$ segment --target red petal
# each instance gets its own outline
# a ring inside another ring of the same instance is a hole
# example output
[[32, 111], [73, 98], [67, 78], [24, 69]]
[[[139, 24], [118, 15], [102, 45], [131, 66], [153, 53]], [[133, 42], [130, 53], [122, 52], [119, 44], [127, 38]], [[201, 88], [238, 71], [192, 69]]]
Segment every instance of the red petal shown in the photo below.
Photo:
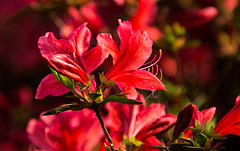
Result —
[[121, 47], [120, 52], [120, 56], [116, 63], [115, 64], [108, 72], [106, 75], [106, 76], [109, 80], [120, 72], [124, 72], [134, 70], [136, 70], [144, 64], [150, 56], [152, 52], [152, 46], [153, 42], [149, 34], [145, 31], [137, 30], [139, 31], [137, 31], [131, 35], [124, 37], [129, 39], [127, 40], [129, 41], [124, 40], [125, 45], [123, 50]]
[[180, 136], [180, 134], [186, 130], [187, 130], [187, 129], [190, 125], [192, 121], [194, 115], [195, 107], [191, 102], [189, 105], [188, 105], [180, 111], [177, 117], [177, 121], [173, 132], [173, 136], [176, 138]]
[[200, 121], [203, 125], [205, 122], [209, 123], [212, 119], [215, 113], [216, 109], [216, 107], [211, 107], [211, 108], [201, 111], [202, 115], [202, 121]]
[[128, 72], [120, 73], [110, 80], [112, 80], [116, 82], [121, 82], [126, 84], [126, 85], [141, 89], [149, 90], [153, 91], [160, 90], [165, 90], [165, 86], [164, 85], [156, 76], [149, 72], [144, 70], [135, 70], [137, 71], [132, 71]]
[[[76, 56], [75, 56], [77, 59], [81, 59], [82, 58], [82, 54], [88, 51], [89, 46], [90, 44], [91, 34], [90, 30], [86, 27], [87, 23], [85, 23], [83, 24], [71, 32], [68, 38], [69, 44], [70, 42], [73, 47], [73, 50]], [[79, 61], [81, 60], [77, 60]]]
[[119, 37], [121, 41], [120, 47], [120, 51], [124, 50], [128, 47], [130, 36], [133, 34], [132, 27], [131, 23], [127, 21], [123, 21], [123, 23], [119, 18], [118, 22], [119, 20], [119, 25], [117, 30]]
[[170, 114], [166, 114], [165, 111], [165, 106], [162, 104], [154, 104], [155, 103], [152, 104], [146, 108], [141, 110], [137, 116], [137, 120], [136, 120], [134, 132], [132, 135], [137, 137], [135, 138], [142, 140], [150, 136], [167, 131], [169, 128], [173, 126], [173, 125], [176, 121], [176, 117]]
[[84, 70], [88, 73], [92, 72], [94, 70], [100, 65], [104, 62], [104, 61], [109, 55], [109, 51], [106, 49], [102, 49], [102, 45], [103, 45], [99, 39], [99, 35], [97, 38], [98, 43], [96, 47], [93, 48], [87, 52], [83, 55], [83, 61], [85, 64], [86, 70]]
[[238, 96], [236, 100], [236, 105], [221, 119], [216, 125], [214, 129], [214, 132], [220, 135], [224, 135], [231, 134], [239, 135], [240, 137], [240, 131], [236, 130], [240, 127], [240, 96]]
[[47, 75], [44, 79], [43, 78], [37, 89], [36, 96], [35, 94], [35, 99], [43, 99], [47, 96], [49, 95], [58, 96], [66, 93], [70, 91], [66, 86], [61, 83], [55, 78], [53, 74], [51, 74]]
[[111, 55], [113, 59], [113, 63], [114, 65], [119, 57], [119, 51], [117, 46], [114, 40], [113, 40], [111, 35], [110, 34], [102, 33], [98, 35], [97, 38], [98, 44], [102, 49], [106, 49]]
[[201, 9], [193, 9], [187, 12], [181, 13], [178, 14], [178, 19], [181, 25], [189, 29], [198, 27], [207, 23], [211, 20], [216, 16], [218, 12], [216, 8], [211, 6]]
[[86, 84], [88, 81], [87, 75], [86, 74], [81, 67], [72, 60], [66, 55], [62, 54], [50, 54], [52, 55], [43, 56], [48, 62], [50, 66], [56, 70], [58, 72], [66, 76], [74, 79], [84, 84]]

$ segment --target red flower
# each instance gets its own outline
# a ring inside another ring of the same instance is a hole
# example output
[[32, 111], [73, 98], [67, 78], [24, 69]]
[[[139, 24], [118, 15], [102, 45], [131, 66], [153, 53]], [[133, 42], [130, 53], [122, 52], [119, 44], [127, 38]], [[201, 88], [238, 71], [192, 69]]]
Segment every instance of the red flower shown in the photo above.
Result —
[[109, 71], [107, 72], [106, 77], [108, 80], [112, 80], [116, 82], [119, 87], [125, 92], [130, 92], [131, 94], [130, 98], [136, 98], [137, 94], [135, 88], [144, 89], [153, 91], [160, 90], [165, 90], [165, 86], [163, 84], [156, 76], [149, 72], [144, 70], [139, 69], [148, 59], [152, 52], [152, 46], [153, 42], [151, 37], [146, 31], [138, 30], [133, 32], [131, 23], [126, 21], [119, 20], [119, 26], [117, 31], [121, 41], [119, 50], [115, 42], [112, 38], [110, 34], [100, 34], [99, 39], [101, 41], [103, 48], [108, 50], [112, 56], [113, 60], [113, 65]]
[[68, 111], [61, 113], [53, 115], [45, 116], [41, 116], [40, 119], [41, 120], [31, 119], [28, 124], [27, 129], [28, 136], [31, 142], [37, 147], [41, 149], [41, 151], [61, 151], [65, 150], [74, 151], [90, 151], [100, 142], [104, 135], [102, 131], [101, 127], [95, 116], [94, 112], [90, 110], [86, 109], [83, 111]]
[[[157, 145], [161, 142], [154, 137], [155, 134], [163, 133], [173, 126], [176, 120], [176, 117], [170, 114], [165, 114], [165, 106], [159, 103], [157, 104], [152, 104], [145, 108], [145, 104], [139, 105], [130, 105], [115, 103], [109, 103], [105, 105], [109, 112], [109, 113], [106, 119], [106, 124], [110, 130], [110, 134], [114, 142], [115, 148], [119, 148], [124, 135], [129, 139], [132, 137], [135, 137], [137, 141], [140, 141], [144, 144], [140, 147], [147, 149], [146, 148], [150, 149], [152, 145]], [[144, 99], [142, 95], [138, 94], [137, 100], [144, 102]]]
[[156, 40], [162, 37], [164, 35], [155, 27], [148, 26], [153, 23], [154, 20], [158, 10], [156, 3], [158, 1], [154, 0], [138, 0], [138, 8], [136, 14], [131, 18], [129, 20], [132, 24], [133, 25], [133, 29], [134, 31], [138, 29], [147, 30], [145, 31], [149, 32], [153, 39], [154, 40]]
[[[86, 84], [89, 80], [87, 75], [94, 70], [108, 57], [109, 53], [100, 47], [101, 43], [100, 44], [99, 40], [97, 46], [88, 51], [90, 43], [91, 34], [85, 23], [76, 29], [69, 35], [68, 40], [62, 39], [56, 40], [54, 35], [50, 32], [46, 33], [46, 35], [39, 38], [38, 46], [42, 55], [44, 59], [46, 59], [51, 67], [58, 72], [66, 76], [82, 83], [82, 84]], [[36, 99], [41, 99], [45, 98], [49, 94], [56, 96], [63, 94], [69, 91], [64, 85], [56, 80], [53, 75], [47, 75], [41, 82], [37, 90]], [[97, 36], [97, 41], [99, 38]]]
[[221, 119], [216, 125], [214, 129], [214, 131], [216, 134], [223, 135], [227, 135], [231, 134], [240, 136], [240, 95], [239, 95], [236, 100], [236, 105]]
[[88, 51], [91, 35], [90, 30], [86, 27], [86, 23], [84, 23], [70, 34], [67, 40], [64, 39], [56, 40], [54, 35], [50, 32], [46, 33], [46, 35], [39, 38], [38, 45], [43, 58], [47, 60], [49, 65], [58, 72], [66, 76], [76, 80], [84, 84], [88, 83], [88, 78], [86, 73], [90, 73], [100, 65], [104, 61], [107, 56], [108, 58], [108, 53], [103, 51], [103, 49], [100, 49], [100, 43], [95, 47]]
[[[216, 109], [216, 107], [211, 107], [211, 108], [201, 111], [200, 111], [195, 108], [194, 115], [193, 119], [190, 126], [193, 127], [195, 127], [195, 123], [197, 120], [200, 124], [200, 126], [203, 126], [204, 123], [207, 123], [208, 124], [212, 119], [215, 113]], [[185, 132], [184, 136], [185, 138], [189, 138], [192, 134], [192, 131], [189, 129]]]
[[68, 7], [67, 13], [68, 14], [64, 15], [64, 20], [65, 24], [61, 27], [60, 32], [62, 36], [67, 37], [71, 31], [80, 25], [84, 22], [88, 22], [88, 26], [91, 31], [93, 34], [94, 35], [98, 35], [96, 34], [100, 32], [98, 31], [105, 30], [103, 29], [107, 27], [106, 26], [103, 21], [101, 17], [98, 12], [99, 7], [96, 2], [90, 2], [88, 3], [87, 3], [78, 8], [74, 7]]
[[185, 108], [180, 111], [178, 115], [176, 124], [174, 130], [173, 135], [175, 138], [179, 137], [179, 136], [183, 131], [184, 133], [184, 137], [187, 138], [191, 136], [192, 135], [192, 131], [189, 129], [187, 128], [191, 127], [195, 127], [195, 122], [198, 121], [199, 121], [201, 127], [204, 123], [209, 123], [213, 117], [215, 113], [216, 108], [214, 107], [212, 107], [208, 109], [201, 111], [197, 110], [195, 105], [194, 105], [191, 103], [189, 103]]
[[178, 15], [174, 14], [177, 16], [177, 20], [179, 21], [181, 25], [188, 29], [192, 29], [203, 25], [207, 23], [213, 19], [217, 14], [218, 12], [216, 8], [211, 6], [200, 9], [192, 9], [188, 11], [183, 12], [179, 12]]

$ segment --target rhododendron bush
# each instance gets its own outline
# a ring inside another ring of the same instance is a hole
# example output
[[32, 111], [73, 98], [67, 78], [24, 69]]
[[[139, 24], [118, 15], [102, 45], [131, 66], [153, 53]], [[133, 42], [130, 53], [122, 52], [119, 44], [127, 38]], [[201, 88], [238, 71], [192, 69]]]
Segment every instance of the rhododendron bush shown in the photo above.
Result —
[[240, 38], [240, 28], [239, 24], [240, 6], [238, 0], [201, 0], [176, 1], [158, 0], [23, 0], [13, 1], [1, 0], [0, 5], [0, 99], [0, 150], [7, 151], [149, 151], [162, 151], [198, 150], [206, 151], [223, 150], [239, 150], [240, 136], [240, 53], [239, 48]]

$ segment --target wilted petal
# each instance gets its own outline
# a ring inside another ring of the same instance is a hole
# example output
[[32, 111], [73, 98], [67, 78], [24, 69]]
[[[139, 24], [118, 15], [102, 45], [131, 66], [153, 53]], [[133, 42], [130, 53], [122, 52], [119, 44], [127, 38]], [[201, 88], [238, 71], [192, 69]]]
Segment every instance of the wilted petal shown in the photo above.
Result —
[[35, 94], [35, 99], [40, 99], [40, 100], [45, 98], [45, 97], [49, 95], [58, 96], [66, 93], [70, 91], [67, 87], [56, 79], [53, 74], [51, 74], [47, 75], [44, 79], [43, 78], [37, 89], [36, 96]]

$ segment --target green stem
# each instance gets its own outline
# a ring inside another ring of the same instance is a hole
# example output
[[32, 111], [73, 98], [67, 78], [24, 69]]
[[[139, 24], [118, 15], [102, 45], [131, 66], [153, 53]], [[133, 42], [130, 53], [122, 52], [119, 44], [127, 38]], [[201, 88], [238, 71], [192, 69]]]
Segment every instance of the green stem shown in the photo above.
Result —
[[98, 119], [101, 125], [105, 135], [107, 137], [110, 147], [112, 151], [115, 151], [112, 140], [108, 131], [102, 119], [102, 117], [99, 111], [99, 106], [97, 106], [93, 108], [94, 112], [95, 112]]

